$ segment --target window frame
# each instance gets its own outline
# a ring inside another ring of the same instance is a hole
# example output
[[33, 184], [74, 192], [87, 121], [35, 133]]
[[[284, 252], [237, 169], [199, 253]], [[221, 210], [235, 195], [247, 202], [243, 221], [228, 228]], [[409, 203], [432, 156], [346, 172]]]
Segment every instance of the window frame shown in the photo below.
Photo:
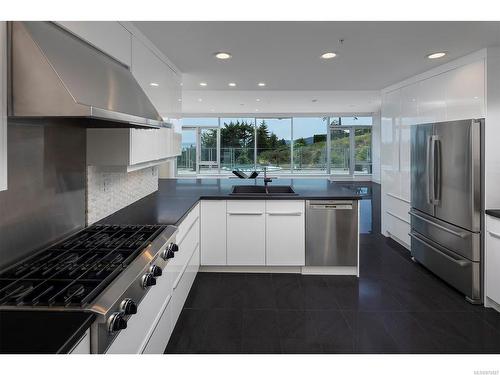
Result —
[[[348, 177], [352, 178], [359, 177], [371, 177], [373, 173], [361, 174], [355, 174], [355, 167], [356, 163], [355, 156], [355, 130], [363, 128], [373, 129], [373, 113], [343, 114], [296, 114], [283, 116], [277, 115], [250, 116], [246, 115], [224, 115], [215, 117], [209, 116], [204, 116], [199, 118], [217, 118], [217, 125], [182, 125], [182, 130], [196, 130], [196, 173], [191, 175], [179, 175], [177, 165], [177, 156], [175, 160], [175, 178], [209, 177], [211, 176], [224, 177], [231, 175], [226, 173], [221, 173], [221, 159], [220, 155], [221, 147], [221, 119], [228, 118], [252, 118], [254, 123], [254, 157], [253, 164], [255, 169], [257, 166], [258, 147], [257, 140], [257, 120], [268, 119], [290, 119], [291, 132], [290, 153], [290, 168], [287, 172], [277, 173], [268, 172], [269, 175], [279, 177]], [[294, 170], [294, 118], [302, 118], [308, 118], [316, 117], [321, 118], [326, 118], [326, 156], [327, 160], [326, 173], [302, 173]], [[331, 135], [333, 129], [349, 129], [349, 174], [331, 174]], [[199, 169], [200, 147], [200, 129], [208, 129], [217, 129], [217, 160], [218, 166], [216, 174], [210, 174], [200, 173]], [[372, 117], [372, 125], [342, 125], [341, 117]], [[330, 124], [333, 118], [339, 118], [339, 123], [334, 125]], [[372, 143], [373, 141], [373, 132], [372, 134]]]

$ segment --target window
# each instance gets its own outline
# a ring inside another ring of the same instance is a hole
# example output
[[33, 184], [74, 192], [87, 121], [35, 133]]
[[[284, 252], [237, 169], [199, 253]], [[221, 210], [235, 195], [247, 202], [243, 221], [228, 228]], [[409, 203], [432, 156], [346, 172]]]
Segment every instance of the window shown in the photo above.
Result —
[[299, 173], [322, 174], [327, 173], [327, 130], [328, 118], [319, 118], [299, 117], [293, 119], [293, 173]]
[[221, 118], [220, 125], [221, 126], [220, 133], [221, 145], [220, 151], [221, 173], [229, 173], [235, 169], [246, 171], [253, 170], [255, 167], [254, 154], [255, 140], [255, 119], [251, 118]]
[[330, 173], [340, 175], [350, 175], [350, 162], [351, 158], [350, 151], [350, 137], [351, 131], [348, 127], [347, 129], [333, 127], [330, 132], [331, 136], [330, 137], [331, 140], [330, 145], [330, 162], [331, 164], [330, 169]]
[[291, 173], [291, 118], [264, 118], [256, 120], [256, 137], [257, 141], [256, 156], [256, 165], [261, 168], [265, 166], [270, 173]]
[[192, 175], [197, 173], [196, 156], [196, 133], [195, 129], [189, 129], [183, 128], [182, 132], [181, 147], [181, 154], [177, 158], [177, 175]]
[[372, 129], [368, 127], [363, 127], [361, 128], [355, 128], [354, 130], [355, 134], [354, 138], [355, 142], [355, 161], [354, 174], [372, 174], [372, 164], [371, 153], [372, 137], [371, 135]]
[[371, 147], [372, 139], [372, 116], [326, 116], [320, 117], [270, 118], [183, 118], [182, 153], [177, 159], [177, 175], [218, 174], [228, 174], [237, 169], [248, 172], [266, 167], [271, 174], [348, 175], [368, 175], [372, 173]]

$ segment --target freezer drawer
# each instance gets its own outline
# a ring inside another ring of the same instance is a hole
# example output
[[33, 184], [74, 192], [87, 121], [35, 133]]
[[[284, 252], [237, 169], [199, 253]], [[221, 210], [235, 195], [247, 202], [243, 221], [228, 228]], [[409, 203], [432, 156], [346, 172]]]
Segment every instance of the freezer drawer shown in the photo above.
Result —
[[417, 261], [436, 274], [445, 281], [466, 295], [471, 302], [480, 303], [481, 299], [480, 276], [480, 263], [471, 261], [456, 254], [449, 250], [417, 233], [412, 231], [411, 235], [411, 249], [412, 255]]
[[358, 258], [358, 201], [306, 201], [306, 266], [356, 266]]
[[481, 238], [480, 233], [469, 231], [420, 212], [412, 208], [410, 212], [411, 224], [412, 231], [415, 231], [422, 235], [470, 260], [479, 262], [481, 257]]

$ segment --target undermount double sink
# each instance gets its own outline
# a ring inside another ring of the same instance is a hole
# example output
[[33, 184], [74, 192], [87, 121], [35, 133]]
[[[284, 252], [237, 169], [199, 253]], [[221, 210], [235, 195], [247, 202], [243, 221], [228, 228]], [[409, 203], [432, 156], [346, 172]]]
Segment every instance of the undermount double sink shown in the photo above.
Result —
[[276, 195], [280, 196], [285, 195], [297, 195], [291, 186], [279, 185], [269, 186], [247, 185], [234, 185], [231, 194], [234, 195], [247, 195], [266, 196]]

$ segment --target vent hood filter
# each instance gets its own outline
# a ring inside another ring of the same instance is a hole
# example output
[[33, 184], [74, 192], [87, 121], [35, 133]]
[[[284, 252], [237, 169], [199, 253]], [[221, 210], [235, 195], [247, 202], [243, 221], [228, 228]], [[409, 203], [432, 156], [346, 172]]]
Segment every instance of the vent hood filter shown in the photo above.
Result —
[[162, 119], [127, 67], [50, 22], [11, 22], [11, 92], [10, 115], [17, 117], [72, 117], [96, 119], [101, 126], [158, 127], [163, 125]]

